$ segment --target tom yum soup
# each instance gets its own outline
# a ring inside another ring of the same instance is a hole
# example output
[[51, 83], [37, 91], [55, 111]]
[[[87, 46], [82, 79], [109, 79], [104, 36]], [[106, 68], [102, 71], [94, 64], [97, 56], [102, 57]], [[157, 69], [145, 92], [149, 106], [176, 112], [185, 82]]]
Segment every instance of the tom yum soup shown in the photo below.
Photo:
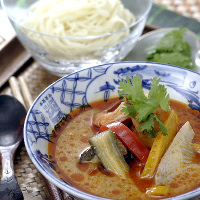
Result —
[[170, 98], [164, 85], [159, 84], [159, 79], [155, 76], [151, 81], [151, 89], [147, 95], [145, 95], [142, 87], [142, 80], [139, 76], [135, 76], [131, 79], [129, 78], [119, 83], [119, 95], [124, 98], [114, 98], [110, 99], [106, 102], [102, 100], [92, 103], [85, 109], [78, 109], [70, 113], [68, 122], [61, 121], [59, 125], [61, 127], [58, 131], [55, 129], [52, 134], [58, 135], [49, 146], [49, 153], [54, 161], [56, 170], [60, 178], [74, 187], [91, 194], [112, 199], [160, 199], [174, 196], [188, 192], [198, 187], [200, 182], [200, 111], [193, 110], [186, 105]]

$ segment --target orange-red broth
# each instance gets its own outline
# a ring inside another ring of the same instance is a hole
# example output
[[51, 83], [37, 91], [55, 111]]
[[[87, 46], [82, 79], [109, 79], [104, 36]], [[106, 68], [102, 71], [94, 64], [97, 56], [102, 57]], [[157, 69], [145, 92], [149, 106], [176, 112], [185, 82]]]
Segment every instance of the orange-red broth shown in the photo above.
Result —
[[[125, 200], [138, 199], [160, 199], [165, 197], [153, 197], [146, 194], [145, 191], [154, 184], [154, 179], [145, 180], [139, 178], [144, 166], [136, 160], [129, 163], [130, 169], [129, 177], [124, 179], [116, 175], [110, 175], [104, 172], [99, 164], [88, 163], [80, 164], [79, 159], [80, 154], [89, 146], [88, 139], [99, 131], [92, 124], [92, 117], [94, 113], [105, 109], [114, 103], [118, 99], [114, 98], [107, 102], [99, 101], [91, 103], [91, 107], [84, 110], [78, 109], [69, 114], [72, 118], [68, 123], [66, 120], [62, 120], [56, 127], [52, 134], [56, 134], [58, 137], [54, 138], [53, 142], [49, 143], [49, 153], [52, 161], [56, 161], [55, 167], [59, 177], [74, 187], [86, 192], [99, 196], [114, 199], [121, 199]], [[171, 108], [175, 110], [179, 118], [178, 130], [188, 120], [196, 134], [193, 141], [195, 143], [200, 143], [200, 111], [190, 109], [187, 105], [177, 101], [171, 100], [170, 103]], [[174, 196], [191, 190], [198, 186], [200, 182], [200, 171], [196, 171], [194, 172], [185, 172], [182, 178], [178, 177], [177, 182], [171, 183], [172, 192], [168, 196]], [[198, 154], [194, 162], [200, 163], [200, 157]]]

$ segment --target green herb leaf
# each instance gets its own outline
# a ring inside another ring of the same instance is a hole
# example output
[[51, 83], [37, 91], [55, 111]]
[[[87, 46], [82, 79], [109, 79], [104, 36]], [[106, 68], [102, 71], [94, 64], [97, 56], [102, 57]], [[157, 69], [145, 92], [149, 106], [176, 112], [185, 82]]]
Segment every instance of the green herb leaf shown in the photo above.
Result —
[[155, 114], [151, 113], [148, 117], [147, 119], [143, 124], [139, 125], [138, 129], [143, 133], [146, 134], [148, 134], [148, 137], [151, 138], [155, 137], [155, 133], [156, 134], [154, 130], [154, 122]]
[[[119, 94], [127, 94], [128, 99], [131, 101], [131, 100], [135, 101], [136, 100], [141, 101], [145, 101], [147, 98], [144, 93], [143, 91], [142, 82], [142, 78], [141, 80], [138, 76], [134, 76], [131, 80], [127, 75], [126, 80], [121, 81], [120, 84], [119, 89], [122, 89], [122, 91], [119, 91]], [[135, 84], [132, 84], [133, 83]]]
[[162, 132], [163, 135], [167, 135], [167, 129], [160, 119], [156, 114], [155, 117], [159, 124], [159, 128]]
[[190, 57], [186, 56], [183, 54], [179, 52], [169, 52], [165, 53], [156, 53], [151, 56], [151, 59], [149, 56], [148, 61], [154, 62], [165, 63], [173, 65], [179, 66], [190, 69], [194, 69], [195, 66], [194, 65], [193, 61]]
[[175, 30], [172, 31], [163, 36], [156, 45], [151, 46], [146, 49], [146, 58], [148, 61], [155, 62], [164, 63], [178, 66], [190, 69], [194, 69], [196, 67], [194, 62], [191, 57], [191, 48], [189, 44], [183, 40], [183, 36], [187, 30], [186, 28], [180, 27], [179, 29]]
[[142, 85], [142, 80], [143, 79], [136, 75], [131, 79], [127, 76], [126, 79], [119, 83], [119, 94], [128, 98], [130, 104], [124, 104], [126, 105], [122, 108], [122, 112], [123, 112], [127, 115], [133, 117], [139, 122], [144, 122], [139, 126], [139, 130], [142, 132], [148, 133], [150, 137], [155, 136], [154, 124], [154, 120], [158, 121], [160, 130], [162, 130], [164, 136], [165, 135], [167, 134], [167, 129], [157, 115], [152, 112], [160, 106], [163, 111], [168, 111], [169, 107], [169, 95], [167, 94], [167, 90], [164, 85], [159, 84], [160, 80], [156, 77], [154, 77], [151, 81], [151, 89], [147, 97], [144, 93]]
[[134, 117], [137, 113], [136, 109], [134, 108], [135, 107], [129, 104], [125, 104], [125, 105], [122, 109], [121, 111], [124, 112], [125, 115], [132, 117]]

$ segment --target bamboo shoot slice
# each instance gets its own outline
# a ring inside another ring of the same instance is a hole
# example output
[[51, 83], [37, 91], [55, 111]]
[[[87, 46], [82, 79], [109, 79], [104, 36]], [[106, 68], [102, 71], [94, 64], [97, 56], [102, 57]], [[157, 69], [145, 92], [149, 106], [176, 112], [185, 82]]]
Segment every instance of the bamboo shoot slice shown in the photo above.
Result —
[[195, 155], [195, 153], [193, 149], [192, 142], [193, 139], [195, 134], [189, 122], [186, 122], [182, 127], [175, 137], [162, 159], [159, 165], [155, 176], [156, 184], [156, 185], [165, 184], [170, 184], [170, 180], [171, 182], [175, 176], [179, 174], [182, 170], [187, 169], [184, 167], [191, 167], [195, 164], [193, 164], [193, 160]]

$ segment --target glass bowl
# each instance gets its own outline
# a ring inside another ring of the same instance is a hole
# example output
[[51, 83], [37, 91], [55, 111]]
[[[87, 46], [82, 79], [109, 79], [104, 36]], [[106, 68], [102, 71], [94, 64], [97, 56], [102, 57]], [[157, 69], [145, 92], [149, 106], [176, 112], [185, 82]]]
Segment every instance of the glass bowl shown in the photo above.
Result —
[[[32, 24], [39, 20], [39, 26], [49, 26], [47, 32], [38, 32], [35, 28], [25, 25], [32, 13], [28, 8], [37, 0], [26, 0], [22, 1], [8, 0], [1, 0], [2, 5], [5, 10], [12, 25], [19, 39], [24, 46], [39, 63], [50, 72], [55, 75], [62, 76], [81, 69], [100, 64], [119, 61], [125, 58], [126, 56], [132, 49], [141, 35], [145, 25], [147, 17], [152, 7], [152, 0], [122, 0], [121, 2], [130, 12], [134, 14], [135, 20], [130, 23], [131, 24], [111, 33], [109, 30], [109, 26], [101, 28], [105, 29], [102, 34], [80, 36], [66, 35], [64, 33], [60, 36], [52, 34], [52, 29], [54, 32], [59, 31], [50, 23], [54, 23], [55, 19], [52, 21], [41, 21], [41, 17], [36, 17]], [[52, 17], [56, 11], [59, 10], [61, 7], [55, 6], [52, 11]], [[75, 17], [75, 12], [72, 12], [72, 15], [67, 17]], [[101, 23], [101, 19], [98, 19], [95, 23]], [[89, 28], [85, 27], [87, 29], [94, 29], [91, 25]], [[59, 24], [58, 29], [63, 28]], [[44, 4], [48, 3], [43, 0]], [[72, 7], [73, 9], [73, 5], [69, 5]], [[121, 14], [125, 16], [125, 13]], [[68, 18], [64, 20], [69, 20]]]

